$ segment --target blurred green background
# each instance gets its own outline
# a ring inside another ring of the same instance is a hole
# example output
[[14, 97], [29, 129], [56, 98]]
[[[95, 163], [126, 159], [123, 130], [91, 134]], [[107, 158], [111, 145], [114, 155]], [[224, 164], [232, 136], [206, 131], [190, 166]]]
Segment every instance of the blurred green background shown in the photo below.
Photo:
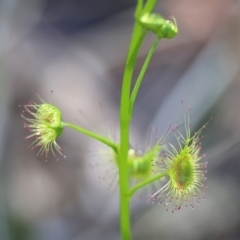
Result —
[[[0, 240], [112, 240], [119, 239], [118, 221], [118, 196], [114, 189], [107, 190], [108, 180], [98, 180], [104, 170], [97, 166], [98, 156], [96, 150], [103, 146], [90, 139], [67, 129], [58, 141], [67, 157], [56, 162], [53, 158], [47, 162], [26, 147], [30, 143], [22, 139], [28, 134], [23, 127], [19, 105], [31, 100], [39, 101], [35, 89], [45, 101], [50, 101], [62, 110], [64, 121], [72, 122], [104, 134], [117, 134], [118, 106], [125, 58], [133, 24], [135, 0], [51, 0], [0, 0], [0, 176]], [[200, 127], [212, 116], [213, 120], [204, 131], [203, 147], [208, 167], [206, 196], [207, 200], [195, 205], [195, 210], [184, 208], [179, 212], [172, 214], [157, 204], [149, 204], [147, 199], [132, 201], [132, 217], [133, 239], [140, 240], [240, 240], [240, 234], [240, 48], [240, 0], [159, 0], [155, 10], [165, 16], [174, 15], [178, 21], [179, 33], [173, 40], [162, 40], [151, 62], [137, 99], [132, 126], [131, 141], [132, 146], [144, 146], [151, 126], [159, 128], [161, 133], [165, 132], [170, 123], [178, 124], [183, 121], [182, 99], [186, 108], [192, 107], [191, 120], [193, 130]], [[138, 72], [155, 37], [149, 34], [141, 50], [137, 67]]]

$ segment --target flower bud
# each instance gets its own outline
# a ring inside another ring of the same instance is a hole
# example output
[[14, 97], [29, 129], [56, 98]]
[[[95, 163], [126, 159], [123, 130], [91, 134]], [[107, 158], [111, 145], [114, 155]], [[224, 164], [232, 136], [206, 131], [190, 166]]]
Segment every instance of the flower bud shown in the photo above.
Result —
[[128, 164], [129, 174], [131, 178], [137, 178], [142, 179], [150, 176], [154, 171], [154, 167], [152, 163], [153, 159], [155, 159], [158, 155], [160, 151], [160, 146], [161, 145], [157, 144], [151, 149], [150, 149], [144, 153], [131, 149], [128, 152]]
[[144, 13], [138, 20], [138, 22], [146, 29], [151, 31], [155, 34], [160, 38], [166, 38], [170, 39], [174, 37], [178, 32], [177, 24], [175, 18], [173, 17], [171, 17], [172, 21], [170, 20], [165, 20], [161, 15], [153, 13]]

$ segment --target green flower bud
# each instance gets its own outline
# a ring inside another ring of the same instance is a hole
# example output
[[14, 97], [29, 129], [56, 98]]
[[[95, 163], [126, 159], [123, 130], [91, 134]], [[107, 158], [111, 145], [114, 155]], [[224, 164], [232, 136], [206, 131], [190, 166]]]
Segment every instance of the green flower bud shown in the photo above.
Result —
[[128, 164], [129, 174], [131, 178], [135, 178], [142, 179], [149, 177], [154, 171], [154, 166], [152, 162], [158, 155], [160, 151], [161, 146], [158, 144], [157, 144], [151, 149], [150, 149], [144, 153], [131, 149], [128, 152]]
[[171, 17], [172, 20], [173, 21], [164, 19], [160, 14], [150, 13], [144, 13], [138, 20], [138, 22], [146, 29], [151, 31], [155, 34], [160, 38], [166, 38], [170, 39], [174, 37], [178, 32], [177, 24], [175, 18], [173, 17]]
[[[62, 154], [60, 146], [56, 143], [56, 139], [62, 134], [63, 130], [61, 113], [59, 109], [53, 105], [44, 102], [44, 100], [42, 104], [37, 104], [31, 101], [26, 105], [21, 105], [24, 109], [21, 116], [25, 121], [23, 126], [28, 129], [30, 133], [25, 139], [29, 139], [30, 138], [35, 137], [35, 140], [28, 146], [33, 149], [37, 147], [40, 148], [36, 156], [45, 154], [46, 160], [50, 151], [56, 158], [56, 152], [61, 155], [65, 158], [66, 157]], [[30, 116], [25, 116], [27, 114]]]

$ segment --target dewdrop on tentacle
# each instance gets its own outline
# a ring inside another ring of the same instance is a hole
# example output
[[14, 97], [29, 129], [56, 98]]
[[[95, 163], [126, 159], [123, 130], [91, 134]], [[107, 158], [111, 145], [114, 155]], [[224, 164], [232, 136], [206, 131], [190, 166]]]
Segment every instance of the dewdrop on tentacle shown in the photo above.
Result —
[[62, 154], [60, 146], [57, 144], [56, 139], [61, 135], [63, 131], [61, 111], [53, 105], [45, 102], [39, 97], [42, 102], [40, 105], [32, 101], [25, 105], [19, 105], [25, 109], [22, 112], [21, 116], [24, 120], [24, 128], [27, 128], [30, 133], [25, 139], [34, 138], [36, 139], [28, 146], [32, 149], [39, 147], [37, 156], [44, 155], [47, 161], [48, 156], [50, 151], [57, 158], [56, 153], [64, 157], [67, 157]]
[[189, 206], [194, 209], [194, 199], [198, 203], [200, 202], [201, 198], [205, 199], [204, 190], [206, 187], [205, 183], [206, 177], [205, 178], [207, 162], [200, 162], [204, 155], [200, 155], [201, 145], [200, 141], [201, 139], [201, 131], [205, 128], [207, 124], [206, 124], [191, 136], [190, 126], [190, 122], [189, 113], [185, 118], [185, 137], [181, 134], [179, 130], [175, 130], [175, 135], [179, 146], [176, 148], [170, 143], [168, 144], [170, 149], [166, 150], [163, 156], [161, 167], [165, 172], [166, 170], [169, 179], [166, 184], [151, 196], [154, 203], [157, 200], [166, 207], [166, 210], [168, 210], [168, 205], [174, 204], [172, 212], [176, 211], [181, 209], [182, 205]]

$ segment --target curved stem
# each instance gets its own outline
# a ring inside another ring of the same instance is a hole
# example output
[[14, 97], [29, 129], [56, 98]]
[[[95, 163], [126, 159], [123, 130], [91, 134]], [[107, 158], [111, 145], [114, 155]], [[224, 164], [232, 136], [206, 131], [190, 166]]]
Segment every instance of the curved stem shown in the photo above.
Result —
[[97, 134], [80, 127], [76, 125], [70, 123], [64, 122], [62, 122], [62, 126], [64, 127], [66, 127], [64, 126], [69, 127], [73, 129], [97, 140], [112, 148], [115, 152], [116, 153], [118, 153], [118, 145], [113, 142], [110, 140]]
[[130, 102], [129, 111], [130, 118], [131, 120], [134, 105], [135, 103], [136, 97], [143, 79], [144, 76], [146, 72], [148, 66], [155, 50], [158, 44], [161, 39], [162, 38], [157, 38], [152, 45], [148, 54], [146, 58], [142, 68], [136, 82], [130, 98]]
[[144, 181], [139, 183], [129, 190], [129, 197], [132, 197], [135, 192], [139, 189], [152, 182], [158, 180], [167, 175], [168, 175], [168, 171], [166, 171], [162, 173], [154, 176], [155, 177], [152, 177]]

